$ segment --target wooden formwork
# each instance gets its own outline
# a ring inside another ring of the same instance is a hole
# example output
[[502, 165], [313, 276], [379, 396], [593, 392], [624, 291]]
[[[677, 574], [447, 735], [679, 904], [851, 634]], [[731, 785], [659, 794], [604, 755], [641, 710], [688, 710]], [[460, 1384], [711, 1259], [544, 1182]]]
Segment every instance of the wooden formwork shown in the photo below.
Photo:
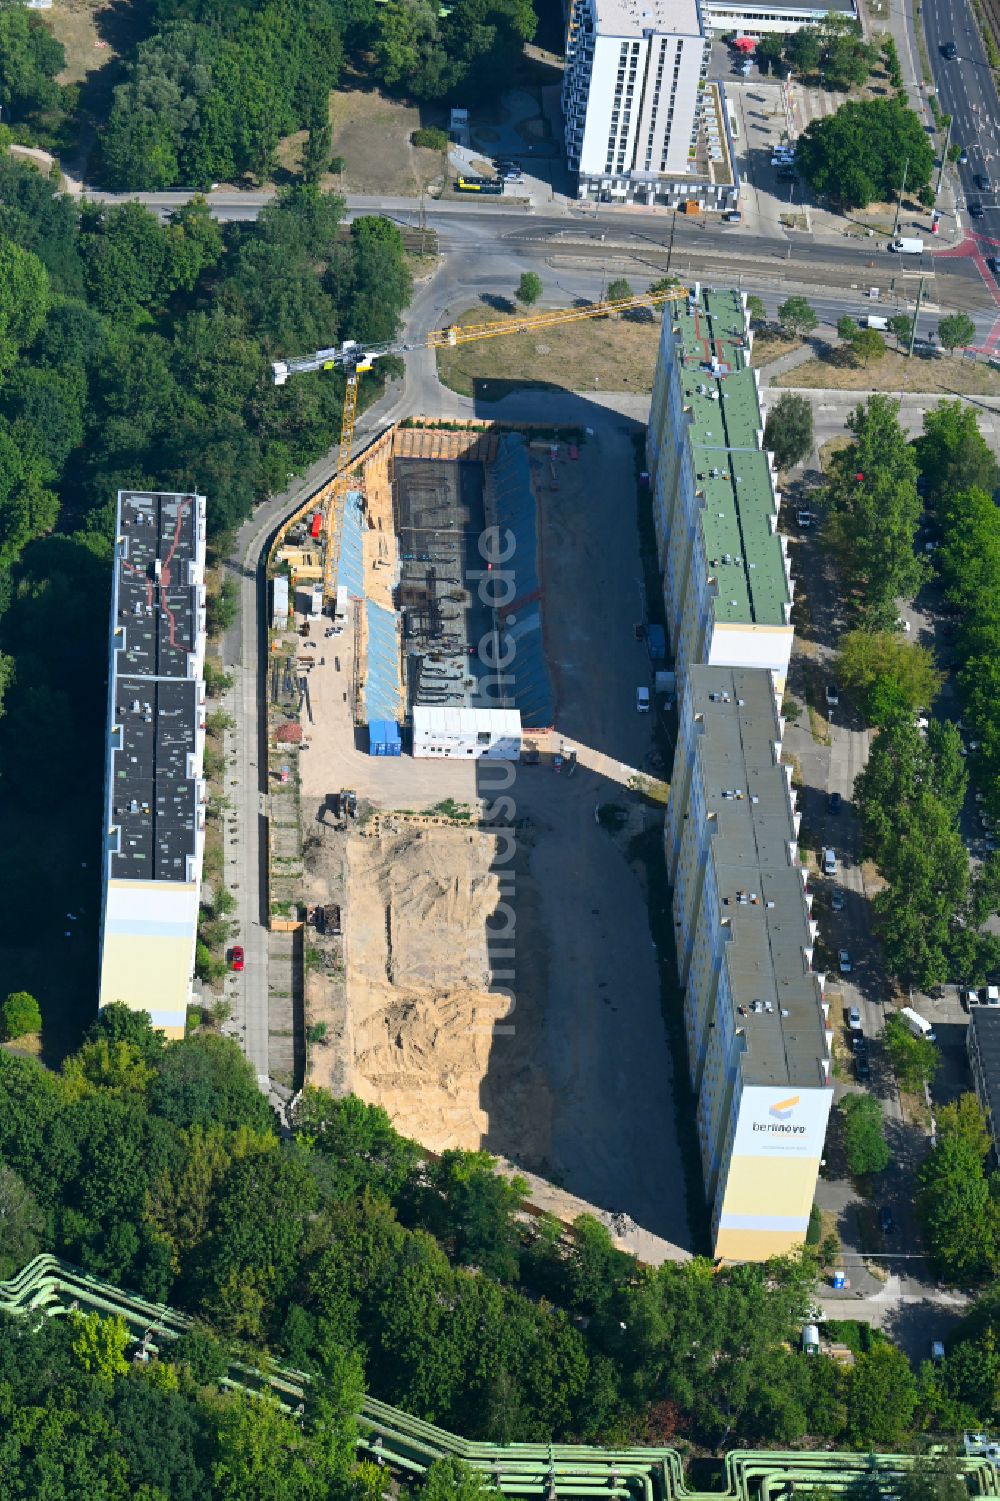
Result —
[[498, 438], [495, 432], [461, 431], [418, 427], [414, 428], [397, 428], [395, 435], [394, 456], [398, 458], [427, 459], [445, 461], [467, 460], [490, 463], [496, 456]]

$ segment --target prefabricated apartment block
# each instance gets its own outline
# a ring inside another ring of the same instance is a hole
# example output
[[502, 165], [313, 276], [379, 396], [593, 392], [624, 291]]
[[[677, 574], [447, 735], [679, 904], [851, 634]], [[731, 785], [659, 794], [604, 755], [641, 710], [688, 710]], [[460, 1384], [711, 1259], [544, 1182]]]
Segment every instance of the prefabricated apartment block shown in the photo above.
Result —
[[695, 287], [688, 299], [665, 308], [647, 435], [647, 461], [653, 495], [653, 512], [668, 627], [678, 675], [691, 665], [758, 666], [772, 671], [779, 699], [784, 686], [793, 640], [791, 613], [793, 590], [785, 542], [777, 530], [780, 499], [771, 458], [762, 448], [764, 422], [755, 372], [748, 367], [752, 340], [744, 297], [735, 291], [701, 291]]
[[812, 899], [797, 843], [799, 820], [789, 767], [780, 763], [782, 728], [768, 670], [693, 666], [686, 671], [665, 836], [691, 1081], [697, 1098], [697, 1126], [716, 1257], [760, 1261], [804, 1243], [831, 1103], [831, 1041], [822, 977], [811, 970], [817, 925], [811, 916]]
[[205, 498], [196, 494], [118, 492], [112, 589], [103, 853], [103, 888], [99, 1006], [119, 1002], [150, 1013], [153, 1023], [172, 1038], [183, 1037], [193, 977], [205, 828], [204, 746], [206, 606], [204, 580], [206, 524]]

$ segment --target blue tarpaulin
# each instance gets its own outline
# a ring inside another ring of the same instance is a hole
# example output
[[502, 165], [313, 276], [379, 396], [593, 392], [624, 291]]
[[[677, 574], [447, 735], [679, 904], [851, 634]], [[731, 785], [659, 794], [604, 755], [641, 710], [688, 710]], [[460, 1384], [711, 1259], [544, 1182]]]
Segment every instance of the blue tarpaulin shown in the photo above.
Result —
[[520, 710], [523, 724], [530, 728], [548, 728], [554, 723], [554, 702], [543, 644], [541, 590], [538, 555], [536, 504], [531, 484], [529, 458], [524, 440], [517, 434], [505, 434], [499, 438], [496, 458], [489, 472], [489, 482], [496, 511], [496, 519], [501, 535], [508, 528], [516, 542], [506, 567], [513, 570], [515, 595], [508, 612], [516, 616], [516, 624], [505, 631], [505, 636], [516, 648], [512, 665], [514, 706]]

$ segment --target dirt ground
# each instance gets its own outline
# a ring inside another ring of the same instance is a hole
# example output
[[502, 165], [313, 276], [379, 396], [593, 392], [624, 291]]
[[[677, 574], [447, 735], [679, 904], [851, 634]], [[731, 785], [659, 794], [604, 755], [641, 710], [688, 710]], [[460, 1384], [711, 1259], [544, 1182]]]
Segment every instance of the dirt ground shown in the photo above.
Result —
[[[452, 1147], [478, 1148], [492, 1131], [519, 1142], [529, 1160], [543, 1160], [549, 1139], [550, 1099], [535, 1047], [526, 1047], [528, 1031], [538, 1031], [539, 991], [517, 994], [517, 1048], [505, 1045], [511, 1000], [494, 980], [488, 924], [502, 901], [496, 834], [463, 826], [415, 826], [403, 822], [375, 835], [349, 831], [323, 843], [344, 845], [348, 901], [344, 940], [346, 976], [345, 1088], [390, 1110], [397, 1128], [437, 1152]], [[544, 955], [537, 953], [529, 969], [544, 975]], [[324, 857], [317, 862], [315, 889], [323, 887]], [[319, 1003], [324, 980], [314, 986]]]
[[[573, 390], [651, 392], [661, 325], [658, 317], [645, 322], [617, 318], [611, 332], [606, 319], [588, 319], [531, 333], [486, 340], [437, 351], [437, 369], [441, 382], [458, 393], [490, 399], [489, 381], [504, 383], [500, 395], [514, 383], [523, 388], [535, 382], [567, 387], [567, 371], [571, 371]], [[510, 321], [512, 316], [480, 305], [458, 316], [458, 324]]]
[[882, 359], [855, 368], [823, 360], [812, 360], [787, 371], [772, 383], [777, 387], [888, 391], [892, 393], [921, 392], [939, 392], [943, 395], [1000, 395], [1000, 373], [984, 364], [965, 359], [961, 354], [908, 357], [890, 350]]
[[[371, 759], [359, 749], [346, 702], [353, 650], [347, 633], [309, 674], [314, 723], [305, 727], [310, 750], [301, 758], [308, 898], [342, 905], [344, 938], [316, 943], [317, 962], [307, 966], [307, 1023], [325, 1022], [328, 1040], [311, 1051], [311, 1079], [383, 1104], [399, 1127], [430, 1148], [482, 1147], [608, 1215], [623, 1215], [670, 1244], [660, 1255], [679, 1254], [690, 1242], [671, 1090], [672, 1065], [662, 1016], [656, 954], [650, 933], [641, 862], [633, 857], [632, 838], [662, 826], [662, 808], [623, 787], [610, 768], [623, 765], [661, 774], [649, 717], [635, 713], [635, 684], [649, 682], [649, 662], [632, 629], [641, 609], [631, 427], [616, 415], [581, 402], [581, 420], [593, 429], [576, 462], [562, 461], [558, 491], [548, 489], [548, 466], [536, 466], [546, 641], [556, 698], [556, 733], [581, 751], [575, 774], [554, 775], [551, 767]], [[335, 829], [326, 814], [326, 794], [349, 785], [381, 809], [421, 810], [447, 798], [487, 812], [485, 827], [444, 827], [388, 817], [365, 823], [370, 835]], [[596, 821], [595, 809], [610, 800], [622, 810], [623, 826], [612, 835]], [[514, 836], [495, 831], [488, 814], [503, 795]]]
[[333, 155], [344, 157], [345, 165], [342, 182], [339, 174], [329, 176], [325, 185], [341, 188], [345, 192], [399, 196], [418, 196], [421, 186], [427, 188], [442, 177], [444, 168], [441, 152], [411, 146], [410, 135], [424, 123], [419, 109], [402, 101], [391, 99], [373, 89], [337, 90], [331, 97], [331, 121], [333, 129]]

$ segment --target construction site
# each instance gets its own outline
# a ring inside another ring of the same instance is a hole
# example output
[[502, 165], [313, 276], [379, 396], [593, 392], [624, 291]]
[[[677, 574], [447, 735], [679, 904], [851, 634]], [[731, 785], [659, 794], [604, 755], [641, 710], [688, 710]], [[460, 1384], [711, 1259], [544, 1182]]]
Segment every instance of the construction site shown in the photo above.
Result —
[[[282, 623], [278, 590], [271, 635], [271, 927], [301, 929], [309, 1081], [385, 1106], [397, 1128], [433, 1151], [483, 1148], [532, 1176], [533, 1198], [569, 1218], [589, 1207], [614, 1224], [635, 1222], [679, 1255], [689, 1243], [669, 1084], [671, 1065], [660, 1008], [659, 980], [635, 842], [662, 828], [662, 805], [635, 794], [635, 776], [654, 772], [648, 723], [635, 715], [635, 685], [649, 677], [645, 647], [636, 641], [638, 550], [630, 432], [621, 423], [585, 434], [406, 426], [388, 430], [352, 463], [335, 583], [317, 608], [324, 577], [323, 494], [313, 498], [273, 549], [274, 579], [287, 578], [288, 615]], [[616, 809], [610, 824], [594, 815], [605, 802]], [[644, 1150], [651, 1129], [664, 1150]]]

